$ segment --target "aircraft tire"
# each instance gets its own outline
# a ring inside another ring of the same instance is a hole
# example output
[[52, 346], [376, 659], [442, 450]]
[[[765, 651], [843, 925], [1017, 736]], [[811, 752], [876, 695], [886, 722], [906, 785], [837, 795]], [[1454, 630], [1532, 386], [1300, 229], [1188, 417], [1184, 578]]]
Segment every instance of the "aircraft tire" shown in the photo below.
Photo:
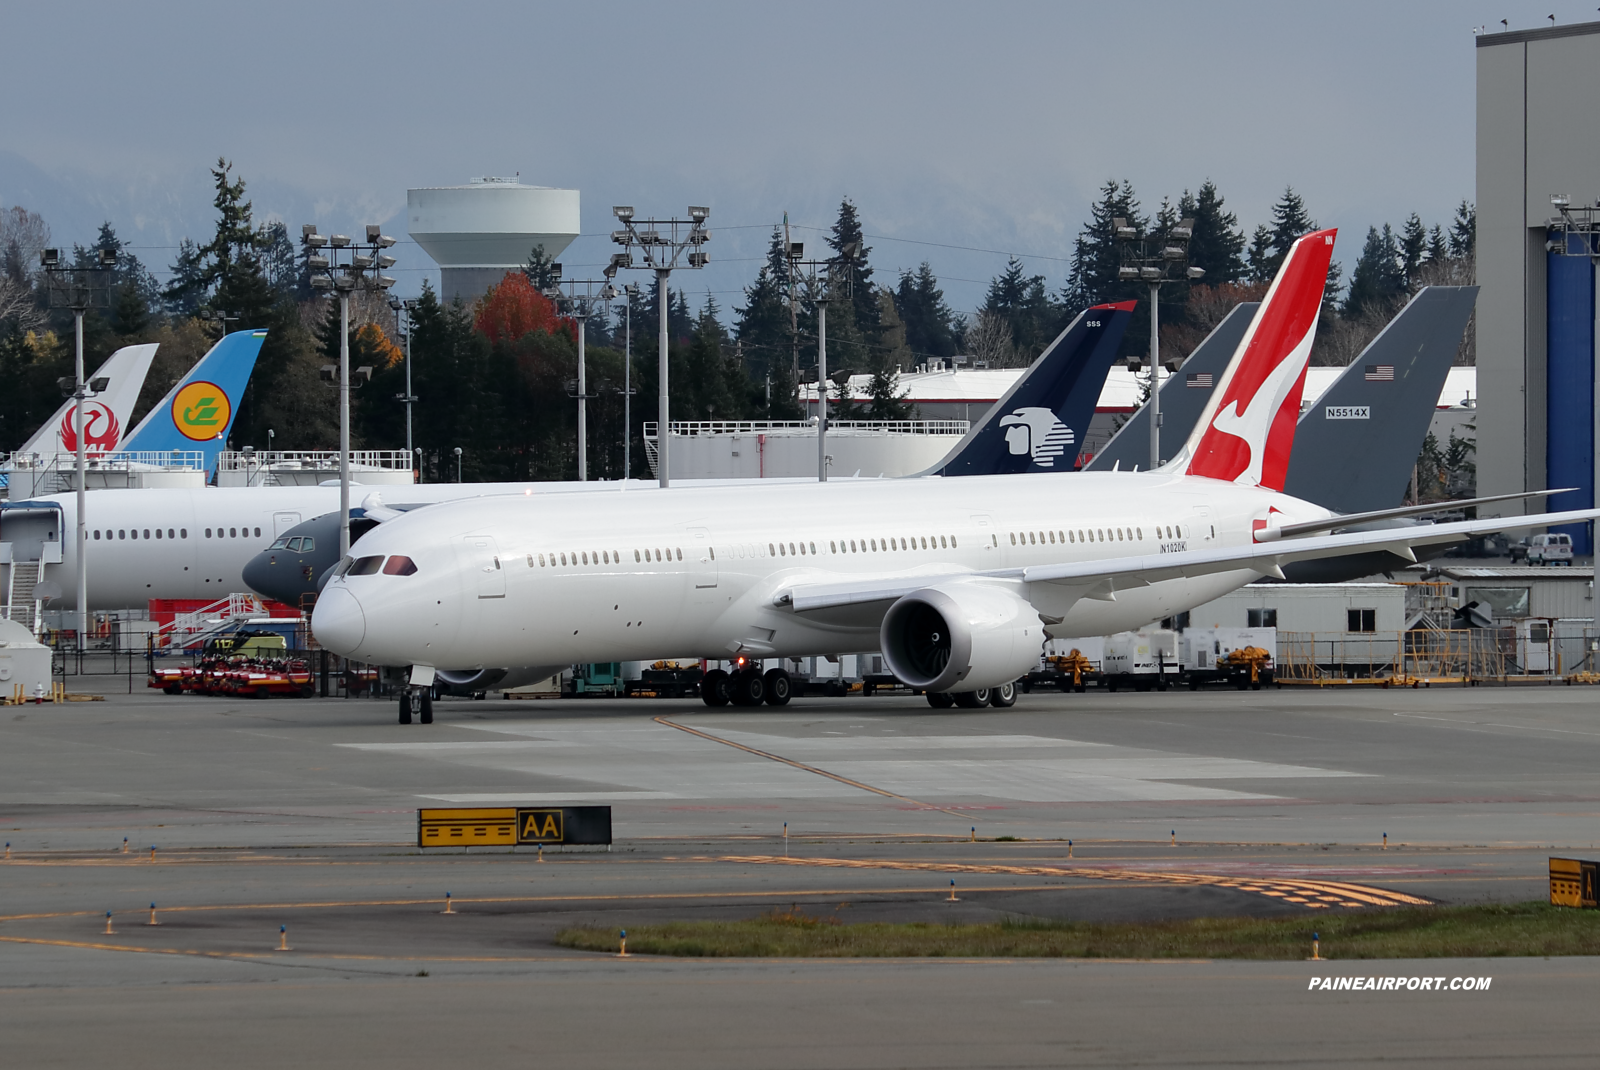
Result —
[[765, 679], [758, 669], [741, 672], [733, 678], [732, 695], [734, 704], [746, 707], [759, 706], [765, 701], [767, 692]]
[[764, 682], [766, 690], [765, 702], [773, 706], [783, 706], [788, 704], [792, 696], [792, 682], [788, 673], [781, 669], [773, 669], [765, 674]]
[[936, 709], [946, 709], [954, 706], [954, 697], [949, 693], [939, 693], [931, 692], [925, 692], [925, 696], [930, 706]]
[[411, 696], [409, 692], [402, 692], [399, 699], [398, 723], [401, 725], [408, 725], [412, 723]]
[[709, 707], [719, 707], [727, 705], [730, 700], [730, 676], [725, 670], [714, 669], [705, 673], [700, 683], [700, 694], [705, 705]]
[[434, 719], [433, 714], [433, 704], [431, 695], [427, 692], [423, 692], [421, 696], [420, 705], [420, 713], [419, 720], [421, 724], [432, 724]]
[[984, 688], [971, 691], [959, 692], [953, 694], [955, 705], [962, 708], [980, 708], [989, 704], [992, 689]]
[[997, 708], [1008, 708], [1015, 705], [1017, 693], [1015, 682], [1012, 682], [990, 689], [990, 704]]

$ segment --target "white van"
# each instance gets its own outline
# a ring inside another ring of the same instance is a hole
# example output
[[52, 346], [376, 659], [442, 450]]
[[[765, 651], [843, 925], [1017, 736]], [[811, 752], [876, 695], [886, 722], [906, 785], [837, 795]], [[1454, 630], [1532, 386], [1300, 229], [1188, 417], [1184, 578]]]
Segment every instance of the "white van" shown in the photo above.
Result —
[[1560, 533], [1533, 535], [1528, 542], [1527, 561], [1529, 565], [1572, 565], [1573, 553], [1571, 536]]

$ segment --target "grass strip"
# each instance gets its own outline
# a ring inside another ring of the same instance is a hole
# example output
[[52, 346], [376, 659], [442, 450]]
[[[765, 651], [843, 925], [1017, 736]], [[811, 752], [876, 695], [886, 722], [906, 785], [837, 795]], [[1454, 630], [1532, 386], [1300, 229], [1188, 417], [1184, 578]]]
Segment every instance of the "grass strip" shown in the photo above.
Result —
[[[723, 922], [681, 922], [627, 928], [629, 953], [698, 957], [942, 957], [1178, 958], [1296, 960], [1309, 957], [1313, 931], [1320, 935], [1322, 957], [1335, 959], [1437, 958], [1600, 955], [1600, 911], [1584, 911], [1532, 902], [1519, 904], [1400, 908], [1287, 918], [1216, 918], [1135, 924], [1096, 924], [1018, 916], [987, 924], [882, 923], [841, 924], [836, 916], [777, 911], [746, 920]], [[568, 948], [615, 953], [618, 947], [618, 929], [578, 926], [560, 931], [555, 943]]]

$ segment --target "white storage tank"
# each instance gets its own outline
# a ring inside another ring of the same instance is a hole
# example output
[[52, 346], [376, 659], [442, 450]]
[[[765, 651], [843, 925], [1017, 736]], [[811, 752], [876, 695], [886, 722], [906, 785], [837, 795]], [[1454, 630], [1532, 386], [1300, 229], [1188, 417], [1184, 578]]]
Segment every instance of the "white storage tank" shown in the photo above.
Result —
[[523, 185], [518, 178], [484, 177], [459, 186], [408, 189], [408, 229], [412, 238], [434, 259], [441, 269], [440, 299], [448, 302], [458, 296], [470, 303], [512, 271], [526, 264], [534, 247], [542, 245], [545, 255], [556, 259], [579, 234], [579, 190]]
[[30, 630], [21, 623], [0, 618], [0, 695], [9, 700], [18, 696], [28, 701], [40, 695], [49, 696], [52, 687], [51, 662], [51, 650], [37, 641]]

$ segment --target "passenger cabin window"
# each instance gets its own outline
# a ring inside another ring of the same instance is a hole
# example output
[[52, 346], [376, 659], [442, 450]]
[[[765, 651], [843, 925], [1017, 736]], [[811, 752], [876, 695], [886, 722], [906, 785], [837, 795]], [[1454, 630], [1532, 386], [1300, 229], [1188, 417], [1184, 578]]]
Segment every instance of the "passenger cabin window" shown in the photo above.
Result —
[[369, 575], [378, 573], [384, 561], [383, 555], [373, 555], [356, 559], [347, 574], [351, 576]]
[[402, 576], [414, 575], [418, 569], [411, 558], [405, 556], [395, 555], [388, 558], [382, 569], [383, 575]]

